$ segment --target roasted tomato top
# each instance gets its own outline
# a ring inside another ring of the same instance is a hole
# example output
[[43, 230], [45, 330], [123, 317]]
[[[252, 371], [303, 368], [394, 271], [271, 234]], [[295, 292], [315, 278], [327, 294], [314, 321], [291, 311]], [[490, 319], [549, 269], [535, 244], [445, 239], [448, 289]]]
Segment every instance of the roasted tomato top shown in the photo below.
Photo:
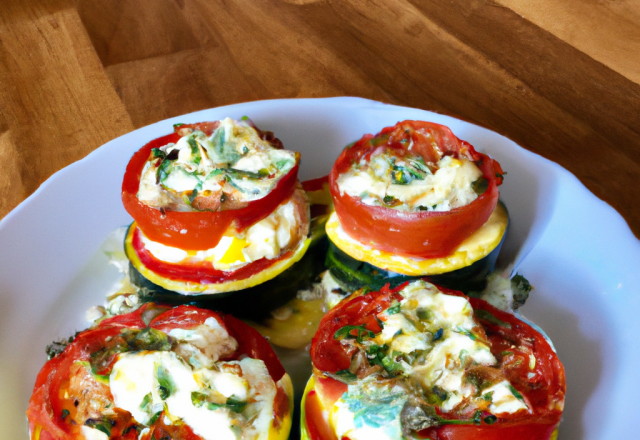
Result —
[[275, 413], [290, 410], [283, 403], [280, 381], [286, 373], [266, 340], [250, 327], [233, 317], [189, 306], [180, 306], [172, 309], [150, 303], [133, 312], [104, 320], [96, 327], [82, 332], [59, 354], [47, 362], [38, 375], [27, 413], [33, 438], [62, 440], [71, 438], [150, 439], [171, 438], [189, 440], [244, 437], [253, 438], [269, 430], [274, 416], [281, 421], [284, 415]]
[[375, 429], [379, 438], [397, 439], [410, 436], [435, 439], [461, 439], [548, 438], [559, 423], [564, 404], [565, 384], [564, 370], [555, 353], [542, 335], [513, 315], [499, 310], [480, 299], [468, 298], [461, 293], [440, 288], [419, 279], [392, 290], [386, 288], [376, 292], [357, 292], [334, 308], [324, 317], [312, 342], [311, 355], [316, 379], [315, 390], [329, 411], [329, 422], [337, 437], [355, 440], [366, 438]]
[[266, 217], [293, 193], [297, 180], [300, 154], [282, 149], [282, 144], [269, 132], [261, 132], [250, 120], [234, 121], [228, 118], [221, 121], [176, 126], [175, 133], [153, 140], [136, 152], [127, 166], [122, 187], [122, 197], [125, 208], [136, 221], [147, 237], [162, 244], [188, 250], [203, 250], [213, 248], [231, 226], [237, 231], [241, 231]]
[[378, 249], [405, 255], [433, 258], [448, 256], [463, 241], [486, 222], [496, 205], [499, 193], [497, 188], [502, 182], [502, 170], [497, 162], [483, 154], [476, 152], [472, 145], [459, 139], [446, 126], [420, 121], [404, 121], [384, 129], [376, 136], [366, 135], [356, 143], [345, 148], [335, 163], [330, 176], [330, 189], [341, 225], [348, 235], [362, 243]]

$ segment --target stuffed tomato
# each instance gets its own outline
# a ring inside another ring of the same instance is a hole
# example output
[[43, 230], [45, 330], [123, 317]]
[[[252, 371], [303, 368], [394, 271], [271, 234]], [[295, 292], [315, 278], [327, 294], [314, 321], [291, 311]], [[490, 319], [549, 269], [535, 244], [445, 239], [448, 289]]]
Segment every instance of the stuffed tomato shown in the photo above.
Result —
[[306, 196], [297, 179], [300, 158], [298, 153], [282, 149], [282, 143], [270, 133], [261, 131], [248, 119], [236, 120], [228, 118], [220, 121], [176, 126], [175, 133], [153, 140], [136, 152], [127, 166], [122, 189], [123, 204], [134, 219], [125, 240], [125, 250], [137, 275], [162, 288], [184, 294], [217, 294], [250, 288], [277, 276], [302, 258], [309, 245], [309, 206]]
[[98, 326], [82, 332], [61, 352], [47, 362], [38, 375], [27, 412], [31, 440], [105, 439], [172, 439], [189, 440], [250, 439], [283, 440], [288, 438], [291, 425], [292, 393], [291, 381], [266, 340], [250, 327], [233, 317], [189, 306], [171, 308], [147, 303], [137, 311], [102, 321]]
[[327, 233], [334, 246], [329, 258], [333, 263], [332, 275], [350, 292], [371, 282], [358, 279], [360, 275], [374, 275], [381, 279], [402, 275], [408, 277], [434, 276], [434, 282], [464, 290], [481, 289], [485, 277], [492, 269], [504, 238], [508, 223], [508, 214], [504, 205], [498, 203], [498, 186], [502, 183], [503, 172], [498, 162], [475, 150], [472, 145], [457, 138], [448, 127], [428, 122], [404, 121], [384, 129], [376, 136], [368, 135], [343, 150], [330, 173], [330, 188], [336, 211], [327, 224]]
[[550, 439], [559, 424], [564, 406], [565, 386], [564, 369], [552, 347], [543, 335], [514, 315], [497, 309], [481, 299], [469, 298], [459, 292], [437, 287], [423, 280], [416, 280], [393, 289], [387, 287], [372, 293], [356, 292], [325, 315], [312, 342], [311, 351], [314, 373], [305, 393], [302, 414], [302, 438], [314, 440], [349, 439], [390, 439], [427, 438], [433, 440], [541, 440]]

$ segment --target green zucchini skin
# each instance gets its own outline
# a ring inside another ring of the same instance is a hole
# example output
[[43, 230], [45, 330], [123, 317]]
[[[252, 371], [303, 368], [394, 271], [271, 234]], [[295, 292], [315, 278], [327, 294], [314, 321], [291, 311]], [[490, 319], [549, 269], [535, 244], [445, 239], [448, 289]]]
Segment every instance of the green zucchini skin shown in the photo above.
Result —
[[141, 301], [162, 303], [174, 305], [183, 304], [193, 305], [202, 308], [206, 308], [231, 314], [239, 318], [246, 319], [259, 320], [265, 317], [273, 310], [282, 306], [295, 297], [298, 291], [308, 288], [315, 280], [318, 275], [326, 269], [324, 263], [328, 240], [325, 235], [314, 240], [305, 254], [297, 263], [274, 278], [257, 286], [242, 290], [223, 294], [185, 295], [166, 289], [152, 282], [146, 278], [130, 263], [129, 268], [130, 283], [138, 288]]
[[370, 288], [375, 291], [380, 290], [387, 282], [393, 288], [407, 281], [423, 278], [434, 284], [466, 293], [473, 291], [482, 291], [486, 286], [486, 277], [493, 270], [506, 236], [506, 230], [500, 242], [488, 255], [468, 266], [443, 274], [428, 276], [410, 276], [393, 273], [364, 262], [356, 260], [341, 250], [330, 240], [325, 264], [333, 276], [343, 289], [349, 293], [365, 287]]

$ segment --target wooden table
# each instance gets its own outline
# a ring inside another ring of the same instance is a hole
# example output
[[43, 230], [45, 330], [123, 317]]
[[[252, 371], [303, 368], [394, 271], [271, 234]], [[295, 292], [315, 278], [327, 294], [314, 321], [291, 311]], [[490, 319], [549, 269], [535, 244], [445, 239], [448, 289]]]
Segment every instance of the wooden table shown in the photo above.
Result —
[[449, 114], [495, 130], [570, 170], [593, 192], [616, 208], [640, 237], [640, 41], [640, 3], [632, 0], [601, 2], [582, 0], [371, 0], [76, 0], [3, 0], [0, 17], [0, 218], [6, 214], [56, 171], [81, 158], [104, 143], [131, 130], [165, 118], [205, 108], [258, 99], [352, 95]]

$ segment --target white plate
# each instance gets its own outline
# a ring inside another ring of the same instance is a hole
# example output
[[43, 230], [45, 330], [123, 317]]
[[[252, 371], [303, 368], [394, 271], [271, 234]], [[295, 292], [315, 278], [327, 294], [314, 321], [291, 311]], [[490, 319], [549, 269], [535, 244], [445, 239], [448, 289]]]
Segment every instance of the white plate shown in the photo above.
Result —
[[500, 193], [510, 211], [512, 223], [503, 252], [503, 262], [512, 260], [536, 288], [523, 312], [549, 333], [565, 366], [568, 387], [564, 419], [560, 429], [560, 439], [624, 439], [637, 432], [636, 408], [640, 387], [637, 370], [640, 360], [640, 320], [637, 315], [640, 308], [640, 244], [619, 214], [588, 191], [575, 177], [558, 165], [525, 150], [496, 133], [456, 119], [420, 110], [393, 106], [356, 98], [329, 98], [251, 102], [201, 111], [163, 121], [140, 129], [109, 142], [80, 161], [55, 174], [0, 223], [0, 425], [5, 439], [27, 439], [24, 413], [37, 372], [45, 361], [45, 345], [86, 327], [85, 312], [91, 305], [100, 304], [119, 275], [96, 250], [111, 231], [132, 221], [121, 205], [120, 188], [125, 167], [133, 152], [152, 139], [172, 131], [172, 123], [185, 123], [249, 115], [259, 127], [274, 131], [287, 148], [302, 152], [301, 179], [326, 175], [342, 147], [365, 133], [373, 133], [402, 119], [422, 119], [448, 125], [456, 135], [499, 160], [508, 174]]

